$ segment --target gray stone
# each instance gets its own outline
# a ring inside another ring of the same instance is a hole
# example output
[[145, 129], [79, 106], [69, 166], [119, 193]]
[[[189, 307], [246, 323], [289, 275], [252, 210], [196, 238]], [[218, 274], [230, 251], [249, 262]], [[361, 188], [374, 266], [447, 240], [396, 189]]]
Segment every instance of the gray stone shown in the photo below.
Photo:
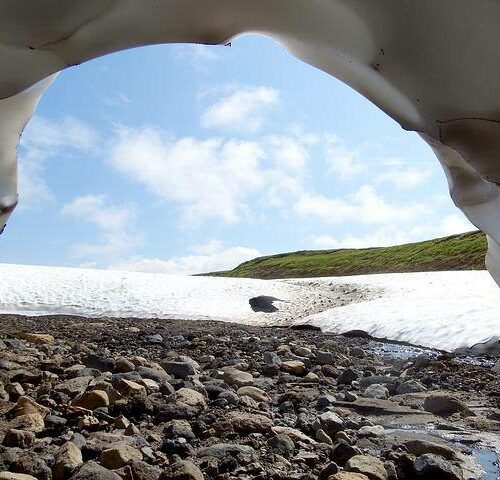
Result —
[[188, 362], [174, 361], [162, 361], [162, 366], [167, 373], [176, 377], [184, 379], [197, 373], [195, 369], [192, 364]]
[[441, 479], [442, 478], [448, 480], [463, 480], [463, 475], [460, 468], [439, 456], [434, 454], [424, 454], [419, 456], [414, 463], [414, 468], [418, 477], [427, 480]]
[[363, 396], [368, 398], [381, 399], [387, 399], [389, 396], [389, 392], [387, 388], [380, 384], [372, 384], [367, 387], [363, 392]]
[[423, 385], [415, 380], [409, 380], [399, 385], [398, 385], [395, 391], [396, 394], [401, 395], [411, 393], [416, 393], [425, 391], [428, 389]]
[[339, 431], [343, 430], [343, 420], [334, 412], [329, 411], [320, 415], [314, 423], [313, 427], [315, 431], [316, 430], [323, 429], [331, 438]]
[[285, 458], [289, 458], [293, 453], [295, 446], [293, 441], [288, 435], [284, 434], [279, 434], [272, 437], [268, 440], [268, 444], [272, 451], [281, 455], [285, 457]]
[[84, 464], [77, 473], [71, 476], [69, 480], [123, 480], [120, 476], [104, 467], [100, 465], [93, 461], [89, 461]]

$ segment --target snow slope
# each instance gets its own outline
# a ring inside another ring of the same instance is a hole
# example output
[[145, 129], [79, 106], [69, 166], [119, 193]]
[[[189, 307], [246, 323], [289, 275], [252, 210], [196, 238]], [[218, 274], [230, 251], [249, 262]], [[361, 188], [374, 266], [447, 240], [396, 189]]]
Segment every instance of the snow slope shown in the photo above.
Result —
[[363, 303], [355, 303], [321, 312], [304, 318], [300, 323], [309, 323], [322, 327], [323, 331], [342, 332], [354, 329], [362, 329], [376, 337], [393, 339], [450, 351], [463, 346], [469, 346], [486, 340], [494, 336], [500, 336], [500, 291], [486, 271], [445, 272], [386, 274], [331, 278], [322, 280], [333, 285], [347, 282], [360, 288], [382, 288], [384, 293]]
[[[0, 313], [16, 313], [32, 315], [49, 314], [71, 314], [91, 317], [114, 316], [118, 317], [211, 319], [258, 324], [290, 324], [295, 322], [308, 323], [320, 326], [327, 331], [341, 332], [353, 329], [363, 329], [375, 336], [405, 341], [416, 344], [450, 350], [462, 346], [468, 346], [500, 334], [500, 291], [486, 272], [445, 272], [369, 275], [365, 276], [271, 281], [249, 279], [171, 276], [156, 274], [0, 264]], [[274, 302], [279, 312], [271, 314], [251, 311], [248, 299], [262, 295], [275, 297], [283, 301]]]
[[30, 315], [49, 314], [70, 314], [94, 317], [104, 316], [154, 318], [189, 318], [198, 319], [209, 318], [222, 320], [249, 321], [254, 317], [263, 316], [253, 312], [248, 302], [251, 297], [266, 295], [287, 299], [298, 295], [303, 288], [281, 282], [269, 283], [257, 280], [236, 281], [224, 278], [196, 277], [114, 271], [0, 264], [0, 313], [18, 313]]

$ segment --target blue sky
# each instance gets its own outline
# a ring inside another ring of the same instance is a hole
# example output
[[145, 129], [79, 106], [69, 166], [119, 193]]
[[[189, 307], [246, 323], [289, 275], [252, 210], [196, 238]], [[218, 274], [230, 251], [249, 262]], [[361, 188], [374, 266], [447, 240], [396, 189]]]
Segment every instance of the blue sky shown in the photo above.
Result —
[[254, 256], [301, 249], [378, 246], [412, 241], [474, 229], [450, 201], [444, 176], [430, 149], [413, 133], [408, 133], [368, 101], [332, 77], [295, 59], [269, 38], [246, 35], [235, 40], [230, 47], [182, 45], [154, 46], [114, 54], [62, 72], [44, 97], [23, 136], [19, 152], [21, 201], [1, 239], [0, 262], [121, 269], [173, 273], [192, 273], [231, 267]]

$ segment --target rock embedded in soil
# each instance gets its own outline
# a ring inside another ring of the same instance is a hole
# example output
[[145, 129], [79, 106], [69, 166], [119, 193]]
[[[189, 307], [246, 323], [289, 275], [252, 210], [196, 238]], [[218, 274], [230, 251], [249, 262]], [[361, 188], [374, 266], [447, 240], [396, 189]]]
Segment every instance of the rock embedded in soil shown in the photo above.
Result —
[[426, 397], [424, 401], [424, 409], [429, 412], [442, 416], [448, 416], [456, 413], [460, 413], [469, 416], [473, 416], [474, 414], [467, 406], [465, 403], [449, 395], [443, 394], [434, 394]]

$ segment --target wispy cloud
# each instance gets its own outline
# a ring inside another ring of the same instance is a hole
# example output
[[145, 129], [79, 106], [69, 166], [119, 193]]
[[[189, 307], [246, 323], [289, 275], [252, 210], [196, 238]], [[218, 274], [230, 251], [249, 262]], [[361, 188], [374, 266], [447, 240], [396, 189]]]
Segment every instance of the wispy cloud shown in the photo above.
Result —
[[185, 275], [230, 269], [245, 261], [252, 259], [261, 255], [257, 249], [240, 246], [224, 247], [221, 242], [217, 242], [211, 241], [208, 245], [196, 247], [194, 247], [195, 252], [193, 254], [167, 259], [134, 257], [112, 265], [110, 268], [116, 270], [134, 271]]
[[97, 257], [117, 258], [129, 252], [140, 243], [140, 237], [131, 231], [136, 215], [134, 205], [113, 205], [105, 195], [85, 195], [76, 198], [62, 207], [61, 213], [66, 216], [77, 220], [89, 223], [97, 227], [99, 242], [94, 244], [79, 243], [72, 246], [72, 254], [80, 258], [87, 258], [92, 261]]
[[409, 167], [405, 169], [399, 168], [396, 167], [380, 174], [375, 177], [375, 183], [388, 183], [400, 190], [410, 190], [422, 184], [431, 177], [430, 171], [426, 169], [418, 169], [414, 167]]
[[325, 161], [329, 171], [337, 175], [342, 180], [350, 179], [357, 176], [365, 171], [366, 166], [360, 159], [361, 154], [360, 149], [356, 149], [348, 148], [343, 141], [336, 136], [331, 134], [325, 134], [321, 136], [321, 142], [324, 143], [325, 153]]
[[22, 137], [21, 142], [19, 160], [19, 177], [20, 209], [37, 210], [48, 204], [54, 204], [55, 196], [49, 187], [45, 178], [45, 170], [47, 162], [56, 157], [70, 158], [78, 152], [95, 153], [98, 142], [98, 135], [94, 130], [82, 122], [72, 117], [66, 117], [59, 121], [55, 121], [42, 117], [34, 117], [28, 125]]
[[408, 221], [429, 213], [429, 207], [422, 202], [414, 202], [403, 205], [399, 203], [391, 203], [378, 194], [373, 185], [364, 185], [355, 192], [344, 197], [333, 198], [322, 195], [307, 193], [299, 198], [294, 207], [296, 212], [302, 215], [315, 217], [332, 224], [341, 224], [345, 222], [359, 222], [367, 224], [384, 224]]
[[265, 120], [265, 115], [278, 101], [279, 97], [279, 93], [276, 89], [265, 86], [251, 86], [237, 89], [217, 100], [206, 108], [201, 117], [202, 126], [209, 129], [221, 129], [225, 131], [236, 131], [241, 132], [254, 133], [261, 129]]

